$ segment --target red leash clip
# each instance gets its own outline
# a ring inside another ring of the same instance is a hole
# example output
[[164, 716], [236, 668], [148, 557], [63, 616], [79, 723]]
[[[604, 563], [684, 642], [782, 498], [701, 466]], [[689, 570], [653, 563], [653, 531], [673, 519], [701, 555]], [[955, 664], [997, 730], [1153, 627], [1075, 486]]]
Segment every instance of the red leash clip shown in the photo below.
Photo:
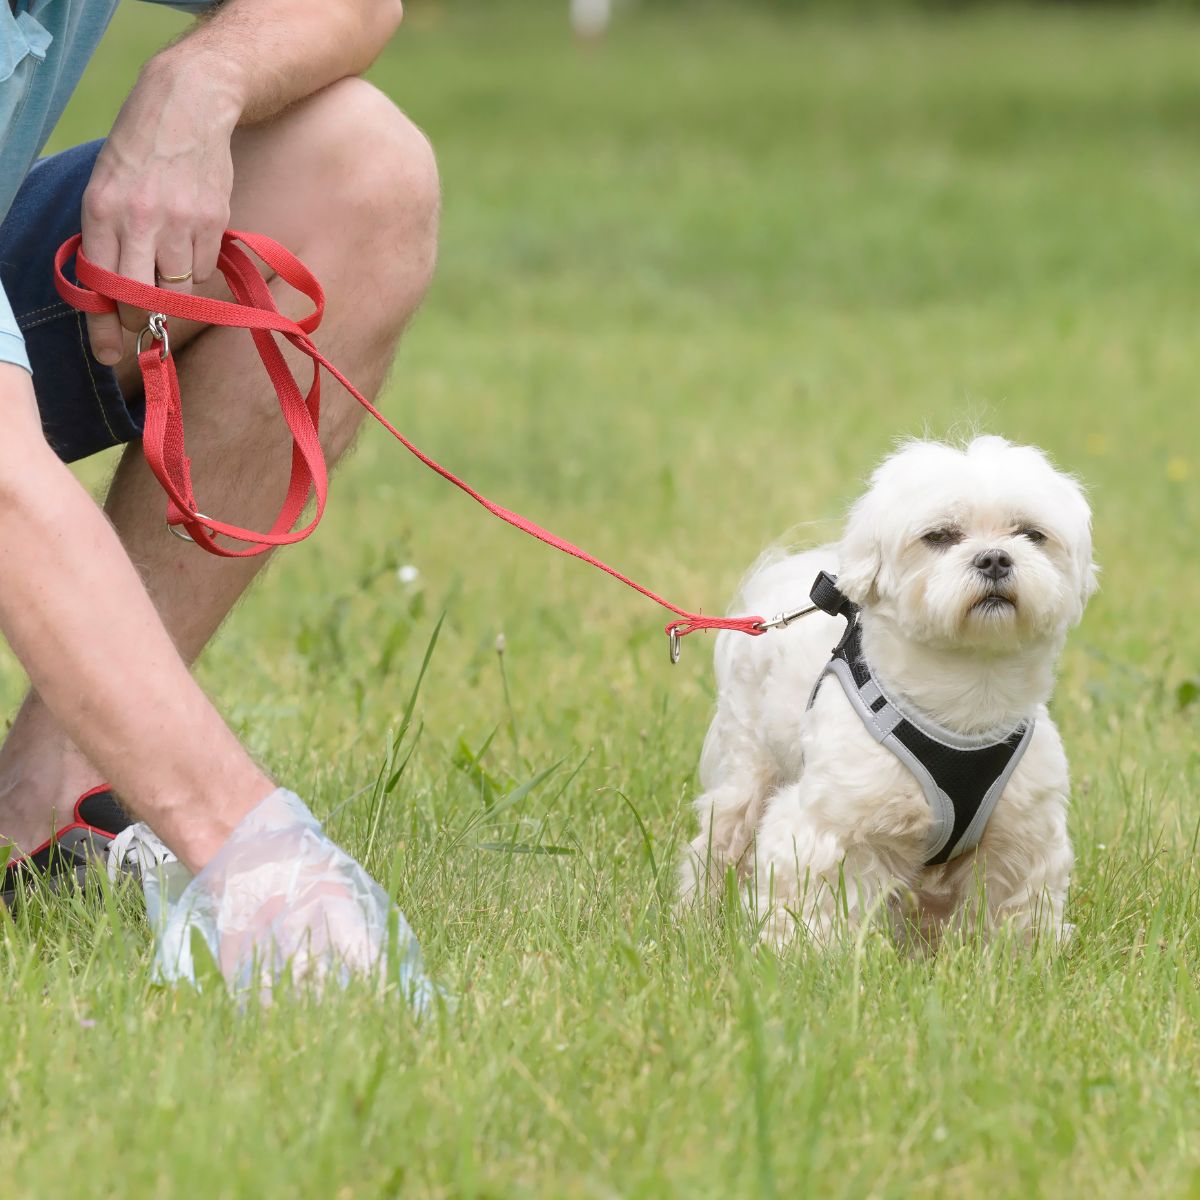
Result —
[[[671, 663], [678, 662], [682, 638], [701, 629], [728, 629], [756, 636], [814, 610], [812, 606], [766, 620], [758, 616], [714, 618], [681, 609], [579, 547], [487, 498], [414, 445], [323, 356], [310, 337], [322, 320], [325, 299], [319, 283], [305, 265], [277, 242], [262, 235], [228, 230], [223, 236], [218, 266], [234, 298], [232, 302], [174, 292], [129, 279], [91, 263], [81, 251], [81, 234], [62, 244], [55, 256], [55, 285], [64, 302], [86, 313], [112, 313], [122, 304], [148, 311], [148, 325], [138, 335], [136, 351], [147, 403], [142, 445], [147, 462], [168, 496], [166, 523], [173, 533], [192, 541], [211, 554], [233, 558], [248, 557], [303, 540], [314, 532], [324, 513], [328, 491], [328, 472], [319, 439], [321, 369], [326, 370], [367, 412], [421, 462], [500, 519], [552, 547], [598, 568], [676, 615], [666, 627]], [[282, 415], [294, 442], [288, 490], [272, 529], [260, 533], [209, 516], [198, 510], [185, 444], [180, 391], [166, 324], [171, 317], [249, 331], [275, 388]], [[282, 315], [249, 250], [313, 303], [313, 310], [296, 322]], [[313, 377], [303, 395], [274, 338], [278, 334], [313, 361]], [[296, 528], [305, 506], [315, 494], [316, 514], [306, 526]], [[67, 280], [63, 269], [74, 255], [78, 285]], [[214, 540], [218, 534], [245, 544], [243, 549], [228, 548]]]

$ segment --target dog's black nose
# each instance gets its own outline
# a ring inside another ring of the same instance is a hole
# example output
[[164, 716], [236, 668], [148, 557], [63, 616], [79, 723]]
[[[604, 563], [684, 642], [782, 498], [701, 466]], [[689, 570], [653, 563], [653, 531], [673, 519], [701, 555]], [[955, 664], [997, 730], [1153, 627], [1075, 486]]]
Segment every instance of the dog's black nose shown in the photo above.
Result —
[[994, 581], [998, 581], [1008, 576], [1011, 572], [1013, 564], [1011, 556], [1001, 549], [993, 548], [984, 551], [977, 555], [973, 561], [973, 566], [984, 575]]

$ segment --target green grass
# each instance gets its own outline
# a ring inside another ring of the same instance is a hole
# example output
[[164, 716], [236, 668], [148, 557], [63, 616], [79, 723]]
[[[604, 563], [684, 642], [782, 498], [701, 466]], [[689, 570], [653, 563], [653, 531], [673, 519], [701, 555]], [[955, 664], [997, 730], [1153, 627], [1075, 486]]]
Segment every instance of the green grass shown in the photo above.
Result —
[[[632, 12], [598, 53], [581, 53], [564, 34], [562, 7], [414, 3], [407, 28], [373, 75], [429, 131], [441, 155], [446, 208], [440, 277], [404, 346], [386, 406], [406, 431], [476, 483], [689, 605], [718, 610], [759, 548], [801, 523], [800, 539], [827, 537], [867, 471], [897, 436], [980, 426], [1043, 445], [1091, 486], [1104, 587], [1068, 647], [1054, 708], [1075, 768], [1076, 942], [1063, 961], [1031, 960], [967, 944], [930, 963], [904, 961], [878, 936], [832, 956], [760, 954], [741, 915], [674, 917], [669, 893], [712, 693], [707, 641], [694, 637], [670, 670], [658, 611], [607, 579], [505, 530], [371, 429], [336, 484], [329, 516], [314, 543], [285, 553], [203, 661], [199, 673], [250, 747], [360, 855], [369, 842], [371, 789], [440, 611], [447, 617], [419, 704], [420, 744], [382, 816], [366, 865], [394, 888], [458, 1007], [417, 1030], [400, 1007], [356, 994], [241, 1013], [219, 994], [165, 993], [148, 984], [148, 941], [132, 896], [107, 906], [64, 901], [6, 930], [0, 968], [5, 1195], [484, 1197], [1200, 1195], [1200, 900], [1194, 850], [1200, 811], [1198, 622], [1200, 189], [1196, 144], [1200, 24], [1170, 12], [797, 20], [751, 7], [665, 6]], [[138, 61], [174, 27], [169, 16], [125, 10], [58, 135], [58, 145], [103, 133]], [[15, 706], [22, 677], [4, 658], [0, 687]], [[507, 808], [503, 799], [551, 767], [551, 774]], [[403, 562], [421, 569], [414, 586], [395, 577]]]

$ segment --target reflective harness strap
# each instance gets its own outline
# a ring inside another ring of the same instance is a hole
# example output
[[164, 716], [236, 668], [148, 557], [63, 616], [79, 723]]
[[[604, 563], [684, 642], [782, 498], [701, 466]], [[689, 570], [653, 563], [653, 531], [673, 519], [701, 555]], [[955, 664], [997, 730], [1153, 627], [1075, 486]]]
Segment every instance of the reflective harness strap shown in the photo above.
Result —
[[998, 800], [1030, 742], [1035, 721], [1023, 721], [1002, 738], [964, 736], [934, 724], [924, 717], [902, 711], [880, 686], [862, 654], [859, 610], [837, 590], [834, 578], [822, 572], [813, 590], [813, 600], [829, 613], [846, 617], [848, 627], [813, 689], [807, 705], [811, 709], [825, 676], [835, 677], [872, 738], [889, 750], [917, 778], [934, 818], [924, 865], [944, 864], [977, 846]]
[[[104, 269], [89, 261], [81, 250], [81, 235], [74, 235], [57, 250], [54, 263], [56, 288], [65, 302], [86, 313], [114, 313], [121, 304], [148, 311], [151, 320], [138, 339], [138, 361], [144, 383], [146, 410], [143, 444], [146, 460], [168, 497], [167, 525], [213, 555], [230, 558], [250, 557], [303, 540], [315, 531], [325, 510], [329, 476], [319, 438], [321, 369], [326, 370], [367, 412], [421, 462], [501, 520], [557, 550], [587, 562], [676, 615], [666, 627], [673, 661], [678, 659], [680, 638], [702, 629], [731, 630], [757, 636], [795, 617], [783, 613], [769, 622], [760, 616], [712, 617], [680, 608], [586, 551], [515, 512], [493, 502], [412, 443], [320, 352], [310, 337], [324, 316], [324, 296], [319, 282], [302, 262], [278, 243], [263, 235], [229, 230], [223, 234], [218, 266], [235, 300], [228, 302], [154, 287]], [[167, 317], [249, 330], [274, 388], [293, 442], [291, 476], [279, 514], [269, 531], [254, 531], [209, 516], [198, 510], [185, 443], [180, 392], [166, 324]], [[295, 321], [279, 313], [270, 289], [246, 248], [314, 304], [311, 312]], [[313, 361], [312, 382], [303, 395], [274, 338], [278, 334]], [[311, 496], [317, 501], [313, 519], [300, 529], [296, 527]], [[218, 534], [245, 544], [232, 549], [215, 541]], [[73, 256], [78, 286], [63, 274]]]

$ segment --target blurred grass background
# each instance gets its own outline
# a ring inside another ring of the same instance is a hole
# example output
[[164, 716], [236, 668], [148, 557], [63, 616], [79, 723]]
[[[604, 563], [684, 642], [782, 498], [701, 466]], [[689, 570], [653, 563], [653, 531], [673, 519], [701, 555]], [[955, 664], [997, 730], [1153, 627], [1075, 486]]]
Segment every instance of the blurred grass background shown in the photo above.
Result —
[[[722, 609], [746, 565], [773, 539], [828, 539], [870, 468], [900, 436], [989, 430], [1041, 445], [1091, 487], [1103, 588], [1068, 647], [1055, 709], [1076, 774], [1076, 948], [1053, 966], [966, 947], [930, 965], [906, 963], [877, 941], [830, 961], [760, 956], [734, 911], [717, 923], [671, 915], [672, 868], [712, 694], [707, 642], [693, 637], [671, 671], [657, 611], [613, 582], [504, 529], [370, 428], [335, 483], [329, 515], [313, 543], [282, 555], [200, 665], [203, 680], [248, 743], [359, 854], [365, 850], [369, 792], [439, 612], [448, 614], [420, 700], [421, 739], [367, 864], [396, 888], [438, 974], [462, 997], [457, 1013], [422, 1031], [361, 995], [240, 1018], [217, 996], [165, 996], [147, 985], [137, 906], [52, 905], [7, 931], [4, 1149], [17, 1191], [108, 1192], [97, 1158], [136, 1195], [488, 1196], [1200, 1194], [1196, 871], [1200, 567], [1196, 564], [1200, 261], [1200, 23], [1183, 8], [646, 4], [620, 7], [603, 43], [576, 45], [561, 4], [411, 2], [405, 27], [370, 76], [432, 136], [446, 198], [439, 276], [399, 356], [386, 408], [410, 436], [489, 494], [563, 533], [688, 607]], [[56, 136], [55, 149], [105, 132], [139, 65], [182, 22], [146, 6], [125, 6]], [[498, 800], [558, 762], [558, 771], [511, 809]], [[4, 657], [0, 688], [15, 707], [22, 676]], [[85, 468], [99, 487], [111, 462]]]

